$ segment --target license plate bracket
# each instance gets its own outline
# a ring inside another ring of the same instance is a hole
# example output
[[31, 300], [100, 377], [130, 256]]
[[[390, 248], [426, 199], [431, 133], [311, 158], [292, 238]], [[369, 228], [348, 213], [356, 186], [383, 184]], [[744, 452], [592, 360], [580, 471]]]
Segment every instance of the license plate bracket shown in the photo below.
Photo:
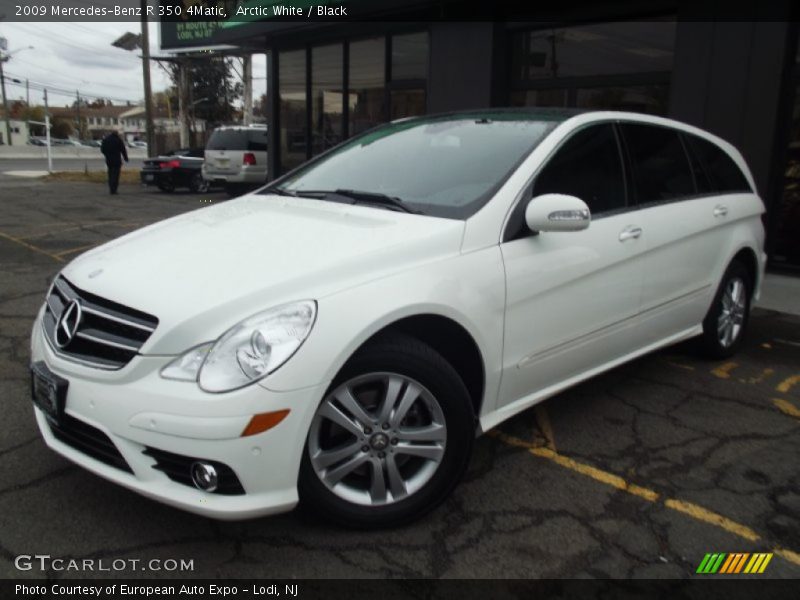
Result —
[[57, 425], [61, 422], [65, 408], [67, 391], [69, 383], [66, 379], [60, 377], [51, 371], [42, 361], [31, 364], [31, 394], [34, 404], [42, 410], [50, 421]]

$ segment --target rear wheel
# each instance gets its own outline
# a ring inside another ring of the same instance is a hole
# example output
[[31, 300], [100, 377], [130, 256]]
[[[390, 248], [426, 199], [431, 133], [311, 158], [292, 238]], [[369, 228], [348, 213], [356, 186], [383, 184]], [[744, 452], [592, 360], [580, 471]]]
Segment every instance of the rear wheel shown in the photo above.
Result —
[[753, 284], [748, 270], [741, 262], [735, 261], [730, 264], [723, 277], [711, 306], [703, 322], [703, 333], [700, 340], [703, 353], [710, 358], [726, 358], [733, 355], [740, 348], [748, 322]]
[[208, 181], [204, 179], [201, 173], [197, 172], [191, 177], [189, 184], [189, 188], [192, 193], [204, 193], [208, 192], [210, 186]]
[[430, 347], [414, 338], [393, 334], [382, 338], [360, 350], [347, 364], [328, 390], [312, 421], [302, 461], [298, 486], [302, 504], [317, 513], [347, 526], [365, 528], [395, 526], [417, 518], [443, 501], [460, 479], [469, 461], [475, 429], [472, 405], [464, 384], [452, 366]]

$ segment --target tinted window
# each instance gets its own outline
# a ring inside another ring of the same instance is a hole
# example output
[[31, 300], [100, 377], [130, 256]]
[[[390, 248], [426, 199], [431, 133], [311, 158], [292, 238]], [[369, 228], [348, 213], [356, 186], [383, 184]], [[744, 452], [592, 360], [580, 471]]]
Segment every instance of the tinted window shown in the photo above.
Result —
[[752, 191], [744, 175], [729, 155], [715, 144], [702, 138], [692, 135], [685, 135], [693, 156], [709, 182], [710, 187], [708, 191], [729, 192]]
[[206, 146], [207, 150], [245, 150], [247, 146], [247, 137], [246, 132], [242, 130], [226, 129], [218, 129], [213, 132]]
[[572, 195], [585, 201], [594, 215], [625, 207], [625, 189], [621, 161], [617, 141], [611, 124], [591, 126], [578, 132], [562, 145], [537, 177], [533, 189], [533, 196], [548, 193], [556, 193]]
[[267, 151], [267, 134], [265, 130], [256, 129], [247, 132], [248, 143], [247, 144], [247, 150], [254, 151]]
[[629, 124], [621, 125], [623, 131], [632, 165], [637, 194], [637, 199], [640, 204], [674, 199], [695, 194], [695, 187], [688, 159], [677, 131], [668, 128], [641, 124]]

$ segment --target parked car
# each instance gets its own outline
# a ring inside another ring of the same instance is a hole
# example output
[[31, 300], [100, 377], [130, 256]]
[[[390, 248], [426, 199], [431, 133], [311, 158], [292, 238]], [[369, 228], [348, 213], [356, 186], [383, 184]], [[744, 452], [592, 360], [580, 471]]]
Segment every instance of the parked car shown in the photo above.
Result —
[[203, 163], [204, 148], [199, 148], [193, 149], [182, 149], [168, 153], [162, 156], [148, 158], [144, 160], [140, 175], [141, 182], [145, 185], [154, 185], [164, 192], [171, 192], [180, 187], [186, 187], [195, 193], [206, 193], [209, 188], [209, 183], [203, 176], [201, 170]]
[[46, 146], [48, 145], [47, 140], [45, 137], [39, 137], [31, 136], [28, 141], [28, 144], [38, 146]]
[[33, 394], [39, 428], [49, 447], [105, 478], [167, 504], [219, 519], [243, 519], [290, 510], [300, 499], [318, 514], [358, 528], [407, 523], [441, 502], [459, 481], [468, 463], [475, 436], [572, 385], [659, 348], [693, 337], [709, 357], [728, 357], [740, 348], [765, 267], [763, 204], [744, 159], [732, 145], [697, 128], [663, 118], [622, 112], [576, 113], [527, 108], [522, 111], [485, 110], [414, 118], [391, 123], [349, 140], [254, 194], [168, 219], [85, 253], [59, 272], [38, 315], [32, 334]]
[[203, 167], [203, 175], [207, 180], [223, 184], [229, 195], [234, 196], [264, 185], [267, 177], [267, 128], [261, 124], [251, 126], [226, 126], [215, 129], [206, 145], [205, 163]]
[[100, 148], [102, 144], [102, 140], [82, 140], [81, 142], [84, 146]]

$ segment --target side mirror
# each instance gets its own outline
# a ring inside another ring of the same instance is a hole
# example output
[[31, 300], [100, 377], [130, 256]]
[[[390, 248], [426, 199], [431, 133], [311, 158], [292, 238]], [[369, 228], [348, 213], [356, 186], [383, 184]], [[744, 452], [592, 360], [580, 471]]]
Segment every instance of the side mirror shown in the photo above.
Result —
[[559, 194], [544, 194], [533, 198], [528, 204], [525, 213], [526, 224], [533, 231], [553, 232], [560, 231], [579, 231], [588, 228], [591, 221], [590, 211], [585, 202], [574, 196]]

